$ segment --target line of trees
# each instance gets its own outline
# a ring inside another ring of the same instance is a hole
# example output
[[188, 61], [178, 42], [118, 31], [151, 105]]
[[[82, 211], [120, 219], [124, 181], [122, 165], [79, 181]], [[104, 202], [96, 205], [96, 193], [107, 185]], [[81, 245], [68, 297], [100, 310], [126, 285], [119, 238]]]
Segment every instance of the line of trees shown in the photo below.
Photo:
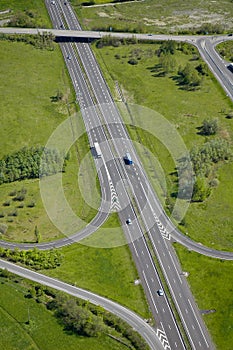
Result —
[[[63, 292], [58, 291], [52, 288], [38, 284], [28, 280], [22, 279], [22, 277], [17, 276], [5, 269], [0, 269], [0, 283], [4, 283], [10, 281], [17, 284], [18, 287], [22, 285], [24, 290], [26, 286], [25, 297], [33, 299], [38, 303], [42, 303], [59, 319], [59, 323], [64, 325], [64, 331], [72, 332], [78, 335], [89, 337], [98, 337], [104, 333], [130, 349], [135, 350], [149, 350], [149, 347], [142, 337], [125, 322], [123, 320], [99, 306], [78, 298], [71, 297]], [[25, 323], [29, 325], [32, 320], [29, 317]]]
[[41, 146], [37, 146], [39, 147], [24, 148], [14, 153], [4, 156], [0, 161], [0, 184], [5, 183], [9, 183], [14, 181], [27, 179], [38, 178], [41, 176], [47, 176], [55, 174], [64, 170], [66, 163], [66, 159], [55, 149], [49, 149]]
[[111, 333], [112, 331], [117, 332], [117, 337], [123, 344], [125, 338], [129, 342], [128, 347], [140, 350], [144, 350], [148, 349], [148, 346], [142, 337], [125, 322], [116, 316], [106, 311], [100, 307], [84, 301], [80, 299], [67, 296], [62, 293], [56, 293], [55, 298], [47, 303], [47, 308], [54, 311], [56, 316], [61, 320], [64, 325], [66, 330], [70, 331], [79, 335], [91, 337], [97, 337], [103, 332], [107, 334]]
[[47, 33], [43, 32], [42, 34], [32, 35], [21, 35], [17, 34], [11, 35], [13, 34], [6, 34], [0, 33], [0, 40], [3, 41], [18, 42], [22, 42], [34, 46], [35, 48], [42, 49], [50, 50], [50, 51], [54, 50], [54, 42], [55, 38], [53, 34], [48, 32]]
[[31, 267], [36, 270], [47, 269], [53, 269], [60, 265], [62, 261], [62, 255], [59, 250], [53, 249], [45, 251], [42, 251], [36, 248], [29, 250], [20, 250], [16, 248], [12, 250], [6, 248], [0, 247], [0, 257], [16, 263], [18, 262]]
[[101, 48], [107, 46], [119, 47], [119, 46], [123, 45], [134, 44], [138, 43], [138, 41], [137, 39], [133, 37], [129, 38], [119, 38], [113, 37], [109, 35], [105, 35], [107, 36], [104, 36], [100, 39], [96, 41], [96, 47], [100, 49]]

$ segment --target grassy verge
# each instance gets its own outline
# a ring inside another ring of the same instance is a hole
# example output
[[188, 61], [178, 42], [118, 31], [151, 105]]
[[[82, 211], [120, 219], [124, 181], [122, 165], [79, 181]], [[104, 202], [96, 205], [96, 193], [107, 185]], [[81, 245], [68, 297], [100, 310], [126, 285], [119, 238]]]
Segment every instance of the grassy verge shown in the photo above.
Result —
[[215, 310], [214, 313], [203, 315], [203, 317], [207, 326], [211, 331], [212, 336], [217, 349], [222, 350], [229, 350], [232, 348], [233, 334], [233, 314], [232, 295], [233, 275], [232, 277], [233, 262], [212, 259], [198, 254], [194, 252], [191, 252], [177, 244], [176, 243], [175, 247], [182, 265], [182, 269], [189, 273], [188, 281], [194, 293], [198, 306], [200, 310]]
[[[131, 254], [127, 245], [111, 248], [115, 246], [124, 243], [124, 237], [120, 227], [118, 218], [116, 214], [112, 214], [103, 226], [104, 230], [101, 229], [80, 244], [74, 244], [68, 247], [61, 248], [61, 251], [64, 256], [61, 266], [52, 271], [45, 271], [45, 273], [62, 280], [92, 291], [107, 297], [120, 303], [130, 308], [145, 318], [149, 318], [147, 303], [141, 286], [134, 285], [134, 281], [138, 278], [137, 272], [132, 259]], [[101, 248], [101, 243], [103, 247], [109, 246], [109, 248]]]
[[[233, 14], [232, 9], [232, 5], [230, 0], [225, 1], [221, 0], [211, 5], [207, 2], [202, 2], [195, 0], [191, 3], [187, 1], [181, 1], [163, 0], [159, 2], [153, 0], [124, 2], [115, 4], [110, 6], [90, 7], [89, 6], [83, 7], [79, 6], [85, 1], [79, 0], [72, 0], [72, 3], [76, 9], [84, 27], [90, 29], [101, 29], [108, 30], [111, 26], [114, 30], [131, 31], [153, 33], [167, 33], [186, 32], [194, 30], [207, 22], [213, 25], [225, 23], [225, 27], [222, 26], [222, 30], [230, 30], [232, 23], [231, 19]], [[95, 4], [102, 4], [103, 1], [96, 0]]]
[[[51, 312], [47, 310], [43, 304], [38, 304], [34, 300], [23, 297], [28, 290], [14, 281], [6, 282], [1, 277], [0, 291], [1, 289], [0, 308], [0, 314], [1, 338], [0, 342], [1, 348], [5, 350], [18, 349], [32, 350], [42, 349], [46, 350], [61, 349], [73, 350], [76, 349], [88, 349], [92, 350], [97, 349], [110, 349], [115, 350], [127, 348], [122, 345], [111, 338], [103, 334], [98, 338], [91, 338], [75, 335], [65, 331], [63, 326], [58, 321]], [[30, 323], [27, 324], [28, 319], [30, 319]]]
[[51, 22], [46, 8], [43, 0], [25, 0], [21, 1], [13, 0], [1, 0], [0, 9], [0, 11], [5, 11], [10, 9], [10, 12], [4, 15], [4, 18], [8, 18], [9, 19], [13, 17], [17, 12], [22, 11], [20, 12], [27, 11], [32, 14], [33, 14], [35, 22], [37, 26], [38, 27], [51, 28]]
[[[29, 147], [35, 145], [45, 145], [48, 139], [55, 129], [71, 114], [76, 112], [73, 93], [70, 87], [70, 82], [59, 47], [55, 45], [55, 51], [39, 50], [22, 43], [0, 42], [1, 62], [0, 70], [2, 102], [0, 108], [1, 117], [0, 144], [0, 157], [18, 150], [23, 147]], [[0, 219], [0, 224], [7, 225], [6, 234], [1, 237], [6, 240], [35, 242], [34, 230], [36, 225], [44, 241], [62, 237], [58, 229], [50, 222], [41, 200], [38, 180], [26, 180], [0, 186], [0, 211], [3, 215]], [[87, 136], [83, 134], [70, 151], [70, 159], [63, 175], [63, 186], [65, 195], [72, 209], [79, 217], [88, 222], [94, 217], [100, 201], [98, 184], [96, 195], [93, 194], [92, 202], [93, 206], [86, 204], [85, 199], [79, 188], [79, 180], [83, 182], [85, 177], [85, 184], [89, 186], [95, 173], [94, 163], [90, 154]], [[12, 191], [24, 188], [28, 191], [24, 203], [15, 203], [9, 195]], [[64, 99], [59, 102], [52, 102], [52, 97], [57, 95], [58, 90], [62, 92]], [[83, 130], [82, 120], [80, 119], [80, 129]], [[34, 207], [29, 207], [31, 202], [35, 203]], [[10, 215], [16, 210], [17, 216]], [[66, 101], [70, 103], [68, 112]], [[5, 202], [10, 202], [10, 206], [5, 206]]]
[[[120, 46], [116, 48], [111, 47], [95, 50], [98, 59], [105, 76], [116, 97], [115, 82], [117, 80], [128, 103], [133, 103], [147, 107], [159, 113], [175, 126], [189, 151], [195, 145], [200, 145], [206, 142], [206, 138], [198, 134], [198, 129], [205, 118], [217, 118], [219, 123], [219, 131], [217, 136], [231, 139], [233, 134], [233, 125], [231, 119], [226, 118], [227, 114], [232, 107], [232, 103], [225, 96], [215, 80], [211, 75], [203, 80], [200, 90], [195, 91], [186, 91], [181, 89], [174, 79], [175, 73], [160, 78], [154, 69], [158, 63], [158, 58], [155, 54], [159, 48], [159, 44], [142, 45], [134, 45]], [[230, 175], [232, 164], [221, 165], [220, 169], [216, 169], [220, 183], [218, 187], [212, 191], [211, 197], [203, 203], [195, 203], [191, 204], [185, 217], [186, 225], [183, 229], [195, 240], [216, 248], [232, 250], [233, 237], [231, 213], [233, 209], [233, 202], [230, 194], [232, 186], [232, 179]], [[174, 163], [165, 145], [161, 145], [153, 135], [149, 135], [142, 129], [129, 126], [130, 135], [136, 141], [143, 144], [158, 160], [164, 172], [167, 188], [167, 196], [174, 201], [172, 194], [177, 186], [174, 175]], [[188, 62], [196, 66], [198, 61], [192, 61], [193, 54], [188, 54], [178, 51], [174, 56], [178, 65], [184, 66]], [[141, 158], [147, 167], [147, 171], [151, 173], [156, 170], [156, 166], [150, 163], [150, 157], [141, 152]], [[129, 59], [136, 51], [140, 58], [135, 66], [128, 64]], [[137, 123], [143, 127], [143, 108], [140, 117], [131, 123]], [[159, 187], [151, 175], [150, 176], [155, 189]], [[197, 230], [197, 224], [201, 229]]]
[[233, 41], [231, 40], [229, 40], [229, 41], [218, 44], [216, 47], [217, 50], [224, 59], [230, 61], [228, 62], [233, 62]]

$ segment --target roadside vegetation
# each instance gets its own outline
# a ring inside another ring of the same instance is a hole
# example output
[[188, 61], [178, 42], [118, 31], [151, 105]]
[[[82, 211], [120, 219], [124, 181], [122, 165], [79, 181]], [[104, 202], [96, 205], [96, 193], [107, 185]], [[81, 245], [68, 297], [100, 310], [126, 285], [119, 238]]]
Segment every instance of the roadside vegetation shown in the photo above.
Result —
[[[93, 350], [97, 348], [101, 350], [107, 348], [111, 350], [126, 349], [148, 349], [142, 338], [124, 322], [101, 308], [77, 298], [74, 298], [50, 288], [42, 286], [30, 281], [14, 275], [5, 270], [0, 270], [0, 286], [1, 290], [0, 309], [0, 322], [2, 335], [1, 338], [1, 347], [6, 350], [14, 348], [21, 349], [40, 349], [51, 350], [60, 348], [65, 349], [88, 349]], [[72, 326], [68, 323], [72, 321]]]
[[[231, 176], [227, 175], [233, 165], [231, 161], [233, 126], [229, 117], [233, 109], [232, 104], [227, 98], [201, 59], [195, 48], [187, 44], [166, 43], [148, 44], [126, 44], [118, 41], [117, 46], [114, 42], [95, 50], [102, 69], [116, 99], [120, 98], [116, 87], [116, 81], [121, 90], [126, 104], [134, 103], [148, 107], [160, 113], [174, 125], [184, 141], [192, 157], [194, 171], [193, 175], [197, 180], [193, 200], [198, 202], [191, 204], [186, 215], [182, 220], [180, 228], [198, 242], [221, 249], [231, 250], [233, 246], [233, 233], [230, 212], [233, 208], [233, 202], [228, 195]], [[129, 125], [128, 128], [132, 139], [148, 148], [158, 159], [164, 172], [167, 187], [166, 200], [166, 207], [171, 212], [177, 196], [177, 170], [166, 148], [153, 136], [140, 129]], [[199, 85], [190, 83], [193, 73], [189, 73], [194, 71], [200, 81]], [[168, 57], [172, 64], [167, 64], [170, 69], [166, 70], [160, 62]], [[142, 116], [140, 120], [132, 120], [132, 124], [144, 125]], [[141, 159], [144, 164], [150, 155], [142, 154]], [[128, 61], [133, 58], [138, 63], [134, 66]], [[201, 230], [196, 230], [196, 222], [200, 222]], [[180, 72], [182, 72], [182, 81], [180, 81]], [[226, 177], [221, 176], [226, 170]], [[221, 182], [228, 178], [227, 183]], [[221, 213], [225, 213], [224, 220]], [[211, 98], [212, 103], [208, 104]], [[102, 46], [97, 43], [97, 47]]]
[[0, 33], [0, 41], [20, 42], [26, 43], [31, 45], [39, 49], [54, 50], [54, 36], [50, 33], [45, 33], [43, 32], [42, 34], [32, 35], [19, 35], [15, 34], [13, 35]]
[[30, 27], [47, 28], [51, 28], [51, 22], [43, 0], [32, 1], [30, 0], [19, 1], [15, 0], [1, 0], [0, 7], [0, 20], [8, 20], [3, 24], [13, 27]]
[[26, 251], [17, 249], [12, 250], [5, 248], [0, 247], [0, 257], [12, 262], [16, 263], [20, 263], [30, 267], [36, 270], [47, 269], [51, 269], [55, 268], [61, 264], [62, 260], [62, 256], [59, 250], [53, 249], [47, 251], [43, 251], [36, 249]]
[[[217, 34], [225, 32], [232, 33], [232, 22], [233, 12], [231, 0], [226, 1], [222, 0], [212, 3], [195, 0], [191, 2], [185, 1], [181, 1], [163, 0], [159, 2], [154, 0], [136, 1], [129, 1], [125, 2], [119, 1], [114, 1], [92, 0], [88, 1], [76, 0], [70, 0], [76, 11], [84, 29], [94, 30], [115, 31], [120, 31], [136, 33], [149, 33], [194, 34]], [[92, 6], [94, 5], [103, 5], [101, 6]]]
[[224, 59], [232, 63], [233, 63], [233, 40], [229, 40], [229, 41], [224, 42], [217, 45], [216, 48], [219, 53], [223, 58]]
[[[59, 47], [54, 43], [54, 50], [39, 50], [30, 45], [24, 43], [5, 40], [0, 42], [1, 61], [0, 74], [2, 78], [1, 83], [2, 101], [0, 109], [1, 115], [0, 147], [1, 171], [1, 182], [7, 182], [0, 185], [0, 230], [2, 239], [21, 242], [38, 242], [35, 233], [35, 226], [39, 230], [41, 242], [62, 237], [62, 233], [51, 223], [44, 208], [40, 195], [38, 174], [39, 156], [48, 139], [57, 126], [70, 115], [77, 112], [74, 95], [70, 87], [70, 83]], [[81, 194], [77, 176], [81, 162], [82, 164], [82, 177], [85, 177], [86, 185], [89, 186], [95, 173], [94, 163], [91, 154], [88, 155], [89, 147], [87, 136], [83, 133], [79, 140], [71, 147], [66, 164], [66, 172], [62, 174], [64, 192], [72, 209], [84, 222], [89, 222], [96, 214], [100, 199], [93, 194], [93, 207], [87, 205]], [[79, 125], [82, 131], [82, 121], [80, 117]], [[52, 169], [56, 165], [52, 160]]]

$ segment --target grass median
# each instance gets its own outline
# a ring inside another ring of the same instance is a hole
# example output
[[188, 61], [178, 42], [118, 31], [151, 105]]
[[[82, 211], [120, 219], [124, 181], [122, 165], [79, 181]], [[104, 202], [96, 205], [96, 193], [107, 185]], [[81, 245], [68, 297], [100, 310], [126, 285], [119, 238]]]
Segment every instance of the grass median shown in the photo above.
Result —
[[116, 213], [111, 215], [104, 225], [89, 238], [87, 238], [79, 244], [74, 244], [70, 246], [62, 248], [61, 252], [64, 256], [61, 266], [53, 270], [44, 272], [50, 276], [55, 277], [72, 284], [92, 291], [118, 302], [133, 310], [144, 318], [149, 318], [148, 306], [144, 294], [143, 290], [141, 285], [135, 285], [134, 281], [139, 278], [128, 247], [125, 242], [125, 239], [121, 228], [119, 224], [119, 220]]

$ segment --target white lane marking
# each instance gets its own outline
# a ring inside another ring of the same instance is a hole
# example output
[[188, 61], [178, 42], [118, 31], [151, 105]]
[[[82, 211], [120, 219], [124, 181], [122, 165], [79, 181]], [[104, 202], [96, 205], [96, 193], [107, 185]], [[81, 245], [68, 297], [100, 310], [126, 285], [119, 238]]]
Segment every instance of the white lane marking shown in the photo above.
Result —
[[[209, 345], [206, 339], [201, 327], [199, 322], [197, 318], [195, 317], [201, 332], [204, 339], [208, 348], [209, 348]], [[195, 313], [191, 303], [189, 299], [188, 300], [188, 301], [192, 310], [192, 311], [195, 316]]]

